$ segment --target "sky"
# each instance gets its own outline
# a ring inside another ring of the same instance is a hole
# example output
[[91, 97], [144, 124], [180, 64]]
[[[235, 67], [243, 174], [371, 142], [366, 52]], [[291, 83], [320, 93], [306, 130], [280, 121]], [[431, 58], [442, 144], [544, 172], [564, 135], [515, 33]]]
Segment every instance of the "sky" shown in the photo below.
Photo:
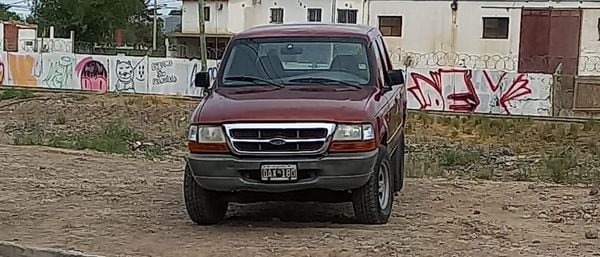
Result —
[[[22, 16], [26, 16], [30, 13], [29, 4], [33, 1], [29, 0], [0, 0], [0, 2], [11, 6], [10, 10], [15, 12]], [[157, 5], [162, 9], [158, 12], [162, 15], [166, 15], [172, 10], [181, 8], [181, 4], [182, 4], [181, 0], [157, 0]], [[145, 0], [151, 2], [149, 3], [153, 4], [153, 0]], [[94, 1], [90, 0], [88, 1]]]

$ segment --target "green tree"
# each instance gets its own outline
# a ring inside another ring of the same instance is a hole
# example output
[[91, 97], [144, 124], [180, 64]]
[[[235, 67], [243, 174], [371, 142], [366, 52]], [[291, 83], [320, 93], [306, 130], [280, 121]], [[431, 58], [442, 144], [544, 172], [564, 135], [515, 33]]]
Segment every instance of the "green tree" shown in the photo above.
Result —
[[21, 17], [16, 13], [9, 10], [10, 8], [10, 6], [6, 4], [2, 3], [0, 3], [0, 20], [9, 20], [22, 21]]
[[[38, 0], [36, 5], [33, 10], [32, 20], [39, 25], [42, 32], [50, 26], [55, 26], [55, 35], [58, 37], [68, 37], [71, 31], [75, 31], [77, 41], [104, 43], [102, 42], [115, 42], [115, 37], [117, 29], [124, 29], [125, 34], [129, 34], [129, 30], [134, 29], [147, 31], [149, 26], [149, 36], [151, 43], [152, 33], [152, 20], [147, 11], [147, 7], [144, 0]], [[135, 40], [135, 44], [148, 39], [144, 38]]]

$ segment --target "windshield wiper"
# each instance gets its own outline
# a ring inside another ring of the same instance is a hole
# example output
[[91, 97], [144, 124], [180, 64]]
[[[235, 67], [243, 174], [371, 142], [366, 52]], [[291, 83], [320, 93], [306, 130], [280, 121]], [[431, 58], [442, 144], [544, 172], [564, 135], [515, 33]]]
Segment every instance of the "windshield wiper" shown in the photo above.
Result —
[[253, 82], [253, 83], [258, 85], [259, 84], [255, 82], [263, 82], [279, 88], [284, 88], [284, 86], [276, 83], [269, 80], [257, 77], [249, 76], [231, 76], [223, 78], [226, 80], [236, 81], [240, 81]]
[[339, 80], [330, 78], [318, 77], [301, 77], [303, 78], [299, 78], [290, 80], [290, 82], [304, 82], [309, 83], [313, 82], [318, 83], [325, 85], [329, 85], [324, 82], [331, 82], [338, 83], [358, 89], [362, 89], [362, 87], [358, 85], [351, 83], [347, 81]]

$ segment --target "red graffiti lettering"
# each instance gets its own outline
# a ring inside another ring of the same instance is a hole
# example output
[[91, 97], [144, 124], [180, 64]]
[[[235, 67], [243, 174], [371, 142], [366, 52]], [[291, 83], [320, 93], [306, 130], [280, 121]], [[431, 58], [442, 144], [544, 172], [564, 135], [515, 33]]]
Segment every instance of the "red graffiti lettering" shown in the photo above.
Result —
[[[454, 103], [449, 106], [449, 109], [454, 111], [461, 112], [474, 112], [479, 105], [480, 101], [472, 81], [472, 74], [471, 70], [449, 70], [444, 72], [450, 73], [454, 73], [463, 74], [463, 80], [466, 87], [466, 91], [451, 94], [447, 96], [447, 99], [452, 100]], [[455, 89], [456, 91], [456, 84]]]
[[[520, 97], [531, 94], [532, 90], [529, 87], [529, 81], [525, 74], [516, 74], [517, 77], [513, 79], [506, 90], [508, 72], [499, 72], [496, 82], [487, 70], [483, 70], [478, 79], [473, 80], [473, 70], [453, 69], [437, 69], [439, 70], [429, 72], [429, 76], [422, 75], [414, 72], [410, 74], [411, 80], [407, 89], [413, 96], [420, 106], [420, 109], [425, 109], [461, 112], [475, 112], [481, 104], [482, 99], [492, 107], [500, 107], [508, 114], [510, 114], [510, 102]], [[475, 86], [474, 81], [485, 81], [486, 85]], [[444, 101], [450, 101], [448, 104]]]
[[430, 78], [417, 73], [411, 73], [411, 77], [414, 84], [410, 86], [407, 90], [412, 93], [420, 105], [420, 109], [434, 109], [445, 110], [445, 101], [443, 95], [444, 82], [454, 82], [452, 81], [443, 81], [443, 77], [448, 76], [461, 75], [465, 87], [464, 91], [454, 92], [445, 98], [452, 101], [448, 108], [448, 109], [459, 112], [473, 112], [479, 106], [480, 101], [472, 81], [472, 73], [470, 70], [448, 69], [440, 69], [437, 71], [430, 71]]
[[507, 114], [511, 114], [508, 108], [508, 105], [510, 101], [519, 97], [527, 95], [532, 93], [532, 90], [528, 87], [529, 81], [525, 76], [525, 74], [519, 74], [516, 79], [514, 79], [509, 89], [504, 92], [500, 98], [500, 103], [502, 107], [503, 107]]
[[417, 73], [411, 73], [411, 77], [415, 84], [407, 88], [407, 91], [411, 92], [420, 104], [420, 109], [427, 109], [431, 107], [435, 109], [441, 108], [442, 111], [444, 108], [444, 101], [442, 95], [441, 76], [439, 72], [431, 71], [430, 72], [431, 79], [427, 77]]
[[[512, 81], [508, 89], [502, 93], [498, 101], [507, 114], [511, 114], [509, 108], [509, 102], [519, 97], [533, 93], [532, 90], [528, 87], [529, 81], [525, 76], [525, 74], [518, 74], [516, 78]], [[492, 82], [489, 72], [484, 70], [483, 73], [490, 89], [494, 92], [497, 92], [503, 82], [507, 73], [504, 71], [496, 83]]]
[[483, 73], [487, 82], [489, 86], [493, 92], [496, 92], [497, 90], [500, 86], [503, 81], [504, 77], [508, 74], [506, 72], [502, 72], [502, 74], [498, 80], [497, 83], [492, 82], [492, 80], [488, 72], [489, 71], [483, 70]]

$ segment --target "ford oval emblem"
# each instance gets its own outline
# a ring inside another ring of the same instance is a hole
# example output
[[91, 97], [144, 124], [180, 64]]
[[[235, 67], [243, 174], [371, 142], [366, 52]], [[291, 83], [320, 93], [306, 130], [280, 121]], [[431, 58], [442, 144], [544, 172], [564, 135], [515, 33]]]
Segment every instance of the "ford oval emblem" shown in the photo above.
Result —
[[286, 141], [282, 139], [276, 138], [278, 139], [273, 139], [269, 141], [272, 145], [279, 146], [286, 144]]

